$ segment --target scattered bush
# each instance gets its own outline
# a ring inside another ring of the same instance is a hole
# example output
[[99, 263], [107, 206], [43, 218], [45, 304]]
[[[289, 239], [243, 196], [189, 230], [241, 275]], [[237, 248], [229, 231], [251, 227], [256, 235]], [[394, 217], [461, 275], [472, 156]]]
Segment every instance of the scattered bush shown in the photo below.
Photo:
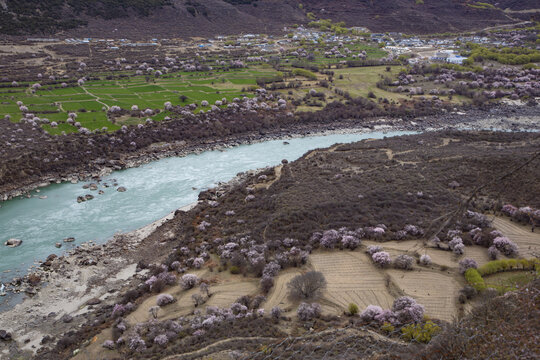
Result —
[[374, 262], [378, 267], [383, 268], [390, 264], [391, 262], [391, 258], [388, 252], [380, 251], [375, 253], [371, 256]]
[[399, 269], [408, 270], [412, 270], [414, 259], [413, 257], [404, 254], [400, 254], [402, 255], [397, 256], [393, 264], [395, 268]]
[[156, 303], [159, 306], [165, 306], [169, 304], [174, 302], [175, 300], [173, 296], [169, 294], [167, 294], [163, 293], [165, 294], [160, 294], [157, 296]]
[[359, 311], [359, 309], [357, 305], [353, 303], [350, 303], [348, 306], [348, 314], [352, 316], [356, 315]]
[[427, 343], [431, 341], [432, 337], [440, 332], [441, 328], [437, 325], [431, 321], [428, 321], [424, 324], [410, 324], [405, 326], [401, 328], [402, 336], [406, 341], [411, 341], [413, 340], [418, 342]]
[[278, 307], [276, 306], [271, 309], [271, 317], [276, 321], [277, 321], [281, 318], [282, 310]]
[[102, 344], [102, 348], [103, 347], [107, 349], [111, 350], [115, 349], [116, 345], [115, 344], [112, 340], [107, 340]]
[[477, 262], [473, 259], [469, 258], [465, 258], [459, 262], [459, 270], [461, 274], [463, 274], [470, 268], [478, 269], [478, 265]]
[[383, 312], [383, 310], [380, 306], [374, 305], [368, 305], [366, 308], [360, 315], [361, 320], [365, 322], [370, 322], [372, 321], [379, 315]]
[[376, 245], [369, 245], [367, 249], [367, 253], [371, 256], [376, 253], [379, 252], [383, 251], [383, 250], [382, 246]]
[[307, 304], [309, 303], [301, 303], [298, 308], [297, 311], [298, 318], [302, 321], [309, 321], [314, 319], [320, 317], [321, 312], [321, 308], [319, 304], [317, 303]]
[[518, 249], [517, 245], [511, 241], [511, 240], [506, 237], [498, 237], [493, 240], [493, 246], [502, 253], [507, 256], [513, 256], [517, 255]]
[[194, 274], [186, 274], [182, 276], [180, 283], [181, 287], [185, 290], [191, 289], [192, 288], [196, 285], [198, 281], [198, 277]]
[[388, 322], [386, 322], [381, 326], [381, 330], [388, 334], [390, 334], [394, 332], [395, 330], [395, 326]]
[[419, 260], [421, 265], [426, 266], [428, 266], [432, 264], [432, 260], [430, 256], [426, 254], [422, 255], [421, 255]]
[[267, 294], [269, 291], [274, 285], [274, 281], [272, 277], [264, 276], [263, 277], [260, 281], [261, 289], [263, 292], [263, 293]]
[[494, 246], [493, 245], [488, 248], [488, 255], [491, 261], [492, 260], [497, 260], [500, 255], [500, 251]]

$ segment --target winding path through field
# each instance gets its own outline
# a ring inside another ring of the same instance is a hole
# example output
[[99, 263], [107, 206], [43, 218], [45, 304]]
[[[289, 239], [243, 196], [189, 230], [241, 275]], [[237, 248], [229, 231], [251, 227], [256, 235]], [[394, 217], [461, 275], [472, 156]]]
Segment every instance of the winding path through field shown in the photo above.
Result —
[[88, 95], [96, 99], [96, 103], [97, 102], [105, 106], [106, 110], [108, 111], [110, 107], [105, 103], [101, 101], [101, 98], [89, 92], [84, 86], [80, 86], [85, 92]]

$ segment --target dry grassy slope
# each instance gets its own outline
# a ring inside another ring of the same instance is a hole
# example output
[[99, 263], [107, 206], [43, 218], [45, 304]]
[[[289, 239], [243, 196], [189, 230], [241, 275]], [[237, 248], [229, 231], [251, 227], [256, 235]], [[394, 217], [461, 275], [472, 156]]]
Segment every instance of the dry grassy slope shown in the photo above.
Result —
[[[185, 237], [197, 236], [208, 241], [230, 234], [247, 234], [266, 240], [282, 239], [288, 237], [306, 242], [313, 232], [342, 227], [352, 228], [387, 224], [391, 233], [400, 230], [407, 224], [416, 224], [428, 229], [432, 220], [451, 210], [479, 184], [501, 175], [502, 171], [526, 160], [540, 145], [540, 138], [535, 134], [490, 134], [429, 133], [420, 135], [342, 145], [331, 149], [335, 151], [314, 151], [295, 162], [283, 167], [280, 178], [267, 189], [261, 188], [254, 192], [255, 198], [248, 202], [244, 201], [248, 188], [259, 182], [255, 177], [244, 186], [233, 189], [224, 199], [218, 199], [221, 205], [217, 208], [204, 208], [202, 214], [213, 224], [211, 233], [200, 233], [193, 229], [191, 215], [178, 221], [184, 224]], [[540, 184], [537, 180], [540, 173], [536, 162], [534, 166], [526, 167], [518, 176], [494, 183], [482, 190], [476, 204], [481, 209], [485, 198], [492, 206], [498, 202], [526, 206], [540, 207], [539, 199], [532, 194], [540, 192]], [[455, 191], [447, 185], [454, 180], [462, 184]], [[222, 216], [228, 210], [234, 210], [235, 216]], [[201, 193], [201, 199], [212, 198], [210, 193]], [[392, 150], [392, 159], [388, 155], [388, 149]]]
[[[297, 7], [295, 2], [276, 0], [268, 0], [258, 1], [256, 8], [252, 5], [234, 5], [221, 0], [204, 0], [190, 1], [196, 6], [192, 6], [181, 0], [172, 0], [173, 6], [158, 9], [146, 17], [134, 17], [105, 20], [97, 18], [86, 18], [89, 26], [69, 31], [68, 34], [75, 36], [99, 36], [136, 38], [163, 37], [175, 38], [180, 37], [207, 37], [222, 34], [220, 35], [243, 33], [275, 33], [281, 31], [284, 24], [303, 23], [306, 19], [304, 13]], [[188, 10], [189, 6], [196, 9], [194, 16]]]
[[[453, 32], [467, 30], [476, 30], [495, 25], [510, 23], [516, 20], [508, 16], [499, 9], [478, 9], [466, 5], [475, 3], [467, 0], [427, 0], [422, 4], [418, 4], [413, 0], [344, 0], [340, 1], [324, 0], [312, 0], [304, 2], [307, 11], [314, 12], [319, 18], [330, 18], [336, 21], [344, 21], [351, 26], [363, 26], [377, 32], [396, 31], [411, 33], [430, 33]], [[531, 9], [538, 8], [538, 4], [533, 0], [517, 1], [513, 0], [501, 1], [488, 0], [483, 2], [495, 4], [503, 9], [507, 8], [514, 9]]]
[[[451, 31], [476, 30], [491, 26], [510, 23], [530, 18], [530, 13], [520, 19], [516, 18], [520, 14], [509, 15], [498, 9], [476, 9], [466, 5], [467, 0], [426, 0], [424, 5], [416, 5], [414, 0], [312, 0], [302, 1], [304, 8], [300, 9], [297, 1], [265, 0], [254, 1], [254, 4], [234, 5], [223, 0], [198, 0], [187, 3], [182, 0], [172, 0], [173, 5], [153, 10], [148, 17], [133, 16], [108, 20], [92, 17], [82, 17], [89, 22], [87, 27], [71, 30], [65, 33], [74, 36], [146, 38], [153, 37], [190, 37], [247, 32], [258, 33], [271, 33], [280, 32], [284, 25], [308, 23], [307, 12], [313, 12], [319, 18], [330, 18], [336, 21], [345, 21], [348, 26], [363, 26], [375, 31], [395, 31], [411, 33], [437, 33]], [[538, 7], [534, 0], [516, 1], [506, 0], [498, 7], [523, 10]], [[188, 6], [195, 9], [195, 16], [188, 11]]]

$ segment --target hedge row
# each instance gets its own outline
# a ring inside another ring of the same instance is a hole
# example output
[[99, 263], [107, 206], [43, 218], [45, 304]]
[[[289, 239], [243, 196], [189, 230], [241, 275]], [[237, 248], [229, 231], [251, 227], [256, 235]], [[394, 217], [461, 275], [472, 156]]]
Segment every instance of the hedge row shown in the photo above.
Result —
[[471, 268], [469, 268], [465, 273], [465, 278], [468, 284], [475, 288], [477, 291], [481, 291], [486, 289], [486, 285], [484, 281], [484, 280], [480, 274], [477, 269]]
[[540, 270], [540, 259], [503, 259], [501, 260], [497, 260], [491, 261], [481, 266], [477, 269], [479, 274], [482, 276], [484, 276], [506, 271], [513, 270]]
[[483, 278], [484, 276], [506, 271], [515, 270], [535, 270], [540, 275], [540, 259], [506, 259], [504, 260], [499, 260], [491, 261], [481, 266], [477, 269], [473, 268], [469, 268], [465, 273], [465, 278], [467, 283], [479, 291], [485, 290], [487, 287]]

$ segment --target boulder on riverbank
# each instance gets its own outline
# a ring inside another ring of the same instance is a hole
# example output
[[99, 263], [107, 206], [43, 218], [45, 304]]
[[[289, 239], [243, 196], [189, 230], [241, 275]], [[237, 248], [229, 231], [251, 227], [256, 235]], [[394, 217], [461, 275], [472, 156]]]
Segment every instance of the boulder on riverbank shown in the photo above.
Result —
[[10, 239], [5, 242], [5, 246], [12, 247], [17, 247], [21, 245], [23, 241], [19, 239], [13, 238], [11, 239]]
[[12, 339], [12, 334], [4, 330], [0, 330], [0, 340], [7, 341], [8, 341]]

